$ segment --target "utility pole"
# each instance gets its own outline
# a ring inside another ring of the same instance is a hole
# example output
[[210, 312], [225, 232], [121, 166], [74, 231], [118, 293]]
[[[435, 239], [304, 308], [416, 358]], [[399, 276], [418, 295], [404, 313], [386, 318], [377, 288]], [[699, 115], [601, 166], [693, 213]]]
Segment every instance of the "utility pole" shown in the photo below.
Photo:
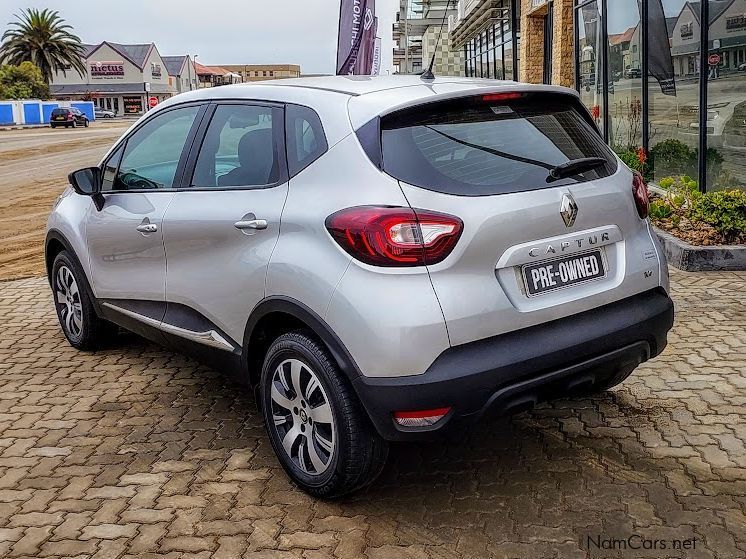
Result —
[[404, 64], [405, 68], [403, 74], [410, 74], [409, 65], [409, 47], [408, 34], [409, 30], [408, 23], [408, 8], [409, 0], [404, 0], [404, 23], [405, 31], [404, 29], [405, 47]]

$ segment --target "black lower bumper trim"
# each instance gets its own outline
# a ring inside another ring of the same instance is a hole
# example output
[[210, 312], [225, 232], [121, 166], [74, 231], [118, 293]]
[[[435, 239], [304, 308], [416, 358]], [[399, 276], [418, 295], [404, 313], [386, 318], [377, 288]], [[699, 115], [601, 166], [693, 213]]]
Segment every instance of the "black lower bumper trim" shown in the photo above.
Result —
[[[661, 288], [562, 319], [450, 348], [443, 352], [423, 374], [392, 378], [358, 377], [354, 382], [355, 389], [379, 433], [388, 440], [427, 438], [428, 434], [467, 420], [473, 420], [487, 412], [505, 414], [526, 409], [541, 401], [561, 397], [575, 390], [601, 388], [621, 382], [639, 364], [659, 354], [666, 345], [666, 336], [673, 323], [673, 303]], [[427, 430], [403, 428], [393, 422], [393, 411], [433, 409], [452, 405], [454, 412]]]

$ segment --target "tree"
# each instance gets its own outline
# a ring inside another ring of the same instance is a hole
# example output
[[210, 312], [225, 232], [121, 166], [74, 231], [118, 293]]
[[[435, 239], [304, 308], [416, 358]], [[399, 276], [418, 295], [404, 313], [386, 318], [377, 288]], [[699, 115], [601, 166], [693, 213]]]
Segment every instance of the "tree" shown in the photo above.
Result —
[[40, 69], [30, 62], [23, 62], [18, 66], [10, 65], [0, 66], [0, 99], [49, 99], [49, 85], [45, 82]]
[[72, 68], [82, 77], [86, 70], [82, 60], [84, 49], [79, 38], [71, 32], [72, 28], [59, 16], [59, 12], [47, 9], [41, 10], [29, 8], [15, 17], [18, 21], [10, 22], [10, 28], [2, 35], [0, 47], [0, 62], [17, 66], [26, 61], [31, 62], [37, 66], [46, 82], [50, 83], [56, 71], [64, 73]]

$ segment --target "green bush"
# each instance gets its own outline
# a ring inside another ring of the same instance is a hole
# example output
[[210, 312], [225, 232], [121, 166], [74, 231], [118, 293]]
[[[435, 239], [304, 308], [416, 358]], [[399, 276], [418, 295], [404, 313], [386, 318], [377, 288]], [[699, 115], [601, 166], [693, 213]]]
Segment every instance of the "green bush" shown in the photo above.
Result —
[[645, 164], [641, 163], [638, 155], [636, 152], [629, 150], [623, 150], [616, 153], [622, 161], [631, 169], [642, 173], [644, 172]]
[[[682, 142], [675, 139], [667, 139], [651, 147], [647, 168], [657, 176], [666, 175], [688, 175], [697, 176], [699, 165], [698, 161], [699, 153], [698, 148], [692, 149]], [[724, 158], [715, 148], [708, 148], [706, 152], [706, 183], [708, 190], [717, 185], [721, 187], [728, 185], [722, 184], [724, 173], [722, 169]]]
[[[722, 155], [714, 148], [708, 148], [706, 152], [706, 184], [709, 190], [715, 184], [721, 172], [724, 159]], [[694, 165], [698, 165], [698, 148], [692, 151]]]
[[657, 144], [650, 149], [649, 159], [648, 163], [658, 176], [662, 174], [683, 175], [692, 173], [696, 175], [696, 156], [694, 151], [681, 141], [674, 139], [667, 139]]
[[690, 214], [690, 218], [700, 220], [713, 226], [729, 243], [746, 236], [746, 191], [738, 190], [724, 190], [705, 193], [694, 200]]
[[649, 208], [649, 214], [650, 218], [654, 221], [662, 219], [667, 219], [673, 214], [673, 210], [671, 206], [664, 200], [657, 199], [655, 200], [651, 200]]
[[8, 65], [0, 66], [0, 99], [48, 99], [50, 95], [49, 87], [44, 80], [41, 72], [37, 66], [30, 62], [23, 62], [18, 66]]
[[668, 189], [674, 184], [675, 179], [672, 177], [665, 177], [661, 179], [660, 179], [659, 183], [658, 183], [661, 188]]

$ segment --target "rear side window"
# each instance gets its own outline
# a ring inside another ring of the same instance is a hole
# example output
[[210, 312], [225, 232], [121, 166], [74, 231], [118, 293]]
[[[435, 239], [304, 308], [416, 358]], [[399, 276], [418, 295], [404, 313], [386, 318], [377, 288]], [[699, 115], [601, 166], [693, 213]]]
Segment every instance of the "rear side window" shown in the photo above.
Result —
[[[512, 94], [515, 98], [488, 95], [428, 104], [390, 114], [381, 119], [381, 144], [384, 170], [396, 178], [419, 187], [450, 194], [468, 196], [491, 195], [532, 190], [587, 181], [611, 175], [616, 171], [616, 160], [586, 116], [579, 111], [577, 100], [569, 96], [550, 94]], [[605, 165], [557, 180], [549, 178], [550, 169], [569, 161], [589, 157], [600, 157], [606, 160]]]
[[280, 178], [280, 158], [278, 157], [277, 140], [282, 134], [282, 125], [281, 110], [273, 107], [238, 104], [226, 104], [217, 107], [208, 128], [198, 156], [191, 186], [203, 188], [255, 187], [260, 188], [276, 184]]
[[296, 105], [286, 105], [286, 129], [288, 164], [290, 176], [296, 175], [325, 153], [327, 149], [327, 143], [321, 122], [316, 112], [307, 107]]

